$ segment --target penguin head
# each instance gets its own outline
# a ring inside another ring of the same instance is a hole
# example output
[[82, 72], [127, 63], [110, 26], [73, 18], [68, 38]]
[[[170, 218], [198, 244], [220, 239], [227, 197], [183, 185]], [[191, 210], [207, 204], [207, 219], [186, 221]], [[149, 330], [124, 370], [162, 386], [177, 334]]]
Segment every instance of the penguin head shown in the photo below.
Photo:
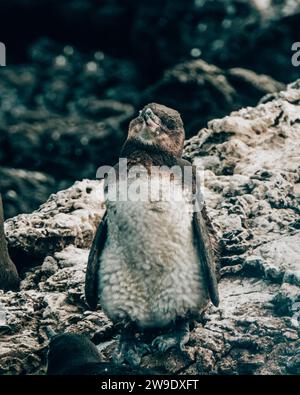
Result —
[[181, 156], [183, 148], [184, 140], [185, 136], [183, 123], [179, 113], [177, 111], [160, 104], [154, 103], [150, 103], [141, 110], [136, 118], [132, 120], [129, 126], [128, 140], [138, 140], [141, 144], [150, 145], [159, 149], [163, 149], [176, 156]]

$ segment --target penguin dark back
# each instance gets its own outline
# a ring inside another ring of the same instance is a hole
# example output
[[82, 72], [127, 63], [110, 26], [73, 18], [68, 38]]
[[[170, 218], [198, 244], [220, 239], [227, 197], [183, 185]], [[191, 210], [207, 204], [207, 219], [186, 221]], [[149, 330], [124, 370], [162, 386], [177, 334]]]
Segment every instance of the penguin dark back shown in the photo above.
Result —
[[67, 333], [55, 335], [50, 339], [47, 366], [47, 375], [128, 375], [151, 374], [157, 374], [154, 371], [142, 368], [134, 368], [124, 365], [116, 365], [112, 363], [101, 361], [101, 356], [97, 348], [86, 336], [80, 334]]

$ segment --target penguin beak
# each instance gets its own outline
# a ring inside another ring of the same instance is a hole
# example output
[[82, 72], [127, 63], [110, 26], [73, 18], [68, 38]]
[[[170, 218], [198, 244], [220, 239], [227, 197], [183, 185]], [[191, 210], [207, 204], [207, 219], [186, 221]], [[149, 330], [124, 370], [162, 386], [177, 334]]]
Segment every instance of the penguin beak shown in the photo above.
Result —
[[142, 111], [141, 116], [143, 119], [144, 123], [143, 132], [146, 128], [153, 136], [159, 135], [159, 130], [161, 126], [161, 123], [159, 117], [155, 115], [151, 108], [147, 107], [144, 111]]

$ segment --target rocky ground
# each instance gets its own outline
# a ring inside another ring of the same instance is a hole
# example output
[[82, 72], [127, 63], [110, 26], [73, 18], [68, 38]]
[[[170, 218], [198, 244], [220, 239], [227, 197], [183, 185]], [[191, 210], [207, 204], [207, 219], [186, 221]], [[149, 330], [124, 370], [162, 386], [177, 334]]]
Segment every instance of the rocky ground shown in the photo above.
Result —
[[[184, 353], [173, 350], [164, 355], [150, 354], [144, 357], [142, 366], [154, 368], [160, 372], [200, 374], [300, 374], [300, 324], [299, 320], [300, 302], [300, 224], [299, 220], [300, 176], [300, 82], [296, 81], [283, 91], [265, 96], [258, 106], [243, 108], [221, 119], [213, 120], [195, 136], [186, 141], [184, 156], [205, 169], [205, 200], [222, 244], [220, 294], [220, 308], [210, 307], [201, 323], [196, 326]], [[0, 374], [37, 374], [45, 372], [45, 349], [47, 345], [45, 327], [49, 326], [59, 332], [85, 333], [98, 345], [104, 360], [109, 360], [116, 343], [116, 330], [102, 311], [90, 312], [84, 300], [83, 291], [84, 276], [89, 246], [104, 209], [101, 182], [86, 179], [50, 197], [39, 209], [30, 214], [22, 214], [6, 221], [5, 227], [12, 257], [23, 274], [20, 292], [0, 292]]]

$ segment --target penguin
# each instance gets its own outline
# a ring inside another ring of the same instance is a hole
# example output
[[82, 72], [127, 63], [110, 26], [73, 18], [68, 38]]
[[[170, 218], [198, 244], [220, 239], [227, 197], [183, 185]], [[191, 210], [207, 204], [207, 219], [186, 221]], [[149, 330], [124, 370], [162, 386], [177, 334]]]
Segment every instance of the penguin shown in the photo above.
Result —
[[[192, 164], [182, 158], [185, 135], [183, 122], [179, 113], [175, 110], [156, 103], [150, 103], [141, 110], [136, 118], [130, 122], [127, 139], [122, 149], [120, 157], [126, 160], [127, 167], [125, 171], [117, 164], [113, 169], [116, 174], [116, 178], [107, 176], [104, 184], [106, 211], [100, 223], [93, 241], [88, 260], [85, 284], [85, 294], [86, 300], [91, 309], [97, 309], [98, 303], [112, 321], [122, 327], [119, 345], [113, 357], [116, 363], [128, 363], [132, 365], [139, 365], [144, 354], [154, 350], [163, 353], [173, 347], [178, 347], [183, 351], [189, 339], [190, 325], [193, 320], [198, 320], [211, 301], [217, 307], [219, 303], [218, 282], [218, 244], [215, 232], [207, 214], [204, 203], [198, 200], [196, 171]], [[150, 346], [139, 339], [136, 334], [146, 332], [157, 333], [152, 341]], [[165, 199], [170, 182], [173, 182], [173, 191], [182, 193], [181, 199]], [[175, 175], [174, 168], [191, 175], [188, 183]], [[119, 193], [115, 197], [110, 193], [116, 189], [127, 192], [126, 199]], [[138, 200], [134, 192], [137, 182], [141, 192]], [[148, 193], [149, 181], [154, 195]]]
[[3, 208], [1, 194], [0, 195], [0, 289], [6, 290], [18, 290], [20, 282], [20, 279], [15, 265], [11, 259], [8, 252], [7, 244], [4, 229], [4, 221]]
[[47, 375], [126, 375], [149, 374], [155, 374], [155, 372], [149, 369], [140, 368], [136, 369], [123, 365], [117, 365], [107, 362], [102, 361], [101, 355], [93, 342], [86, 336], [82, 334], [66, 333], [56, 334], [51, 328], [47, 327], [45, 331], [50, 340], [49, 342], [47, 358]]

